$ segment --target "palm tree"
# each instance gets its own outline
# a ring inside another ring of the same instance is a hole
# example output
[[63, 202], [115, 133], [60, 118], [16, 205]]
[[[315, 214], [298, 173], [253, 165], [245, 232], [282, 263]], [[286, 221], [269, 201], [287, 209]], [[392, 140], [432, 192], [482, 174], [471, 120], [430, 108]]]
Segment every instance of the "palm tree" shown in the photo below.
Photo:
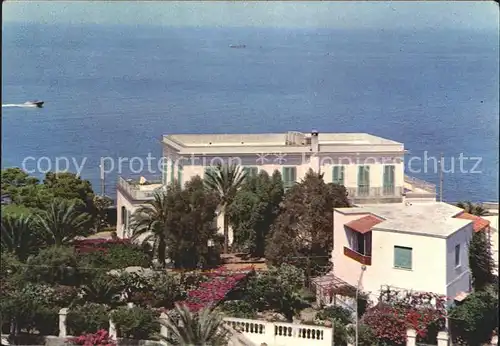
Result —
[[30, 255], [36, 242], [36, 238], [33, 232], [34, 228], [32, 216], [7, 214], [2, 216], [1, 225], [1, 242], [2, 250], [9, 252], [15, 255], [18, 260], [23, 261]]
[[219, 196], [220, 202], [220, 208], [223, 215], [224, 243], [224, 253], [228, 253], [229, 241], [229, 215], [226, 211], [228, 206], [232, 203], [238, 191], [243, 184], [246, 178], [246, 174], [238, 165], [232, 164], [223, 166], [219, 164], [214, 170], [207, 170], [206, 175], [205, 184], [207, 188], [215, 192]]
[[465, 201], [467, 202], [459, 202], [455, 205], [458, 207], [465, 210], [467, 213], [478, 216], [483, 216], [487, 215], [487, 210], [480, 204], [475, 204], [469, 201]]
[[76, 203], [65, 199], [54, 199], [47, 209], [43, 211], [37, 216], [36, 221], [41, 230], [45, 234], [47, 243], [58, 246], [65, 245], [73, 240], [77, 236], [82, 236], [87, 235], [90, 226], [91, 218], [89, 214], [76, 210]]
[[132, 216], [132, 240], [134, 241], [142, 236], [145, 238], [141, 242], [146, 242], [153, 241], [153, 250], [162, 266], [165, 267], [167, 238], [167, 226], [168, 211], [167, 204], [168, 206], [167, 194], [163, 192], [156, 192], [154, 196], [154, 200], [150, 201], [147, 205], [142, 206], [136, 210]]
[[201, 345], [206, 346], [223, 346], [227, 345], [229, 333], [224, 326], [224, 322], [222, 316], [214, 312], [213, 307], [206, 308], [196, 313], [192, 313], [185, 305], [175, 304], [174, 314], [167, 314], [167, 319], [160, 321], [168, 330], [168, 337], [160, 337], [170, 345], [193, 346], [197, 346]]

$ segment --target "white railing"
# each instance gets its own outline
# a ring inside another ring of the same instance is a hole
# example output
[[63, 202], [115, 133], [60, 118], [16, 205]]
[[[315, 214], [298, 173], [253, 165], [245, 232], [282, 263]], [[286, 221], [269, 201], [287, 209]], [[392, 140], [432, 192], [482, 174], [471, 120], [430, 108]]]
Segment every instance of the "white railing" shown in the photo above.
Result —
[[154, 198], [155, 190], [151, 190], [143, 191], [145, 190], [140, 190], [139, 187], [134, 184], [129, 182], [120, 176], [118, 179], [118, 184], [119, 188], [123, 189], [132, 199], [137, 200], [150, 200]]
[[347, 188], [348, 194], [349, 197], [354, 198], [397, 198], [402, 196], [404, 188], [399, 186], [386, 187], [367, 187]]
[[225, 322], [234, 329], [247, 337], [252, 342], [258, 345], [265, 343], [276, 346], [301, 346], [305, 345], [318, 346], [331, 346], [333, 339], [333, 329], [319, 326], [297, 324], [277, 322], [270, 322], [257, 320], [233, 318], [224, 318]]

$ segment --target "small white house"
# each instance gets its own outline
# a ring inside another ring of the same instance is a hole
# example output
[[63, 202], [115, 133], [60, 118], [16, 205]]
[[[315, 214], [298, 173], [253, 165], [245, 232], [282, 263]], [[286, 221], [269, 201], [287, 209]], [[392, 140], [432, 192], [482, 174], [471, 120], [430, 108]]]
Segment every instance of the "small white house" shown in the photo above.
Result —
[[356, 287], [364, 264], [365, 268], [359, 288], [368, 293], [372, 301], [377, 301], [381, 287], [386, 285], [403, 290], [424, 291], [445, 295], [450, 302], [461, 293], [469, 291], [471, 282], [468, 258], [468, 245], [474, 231], [474, 220], [464, 218], [462, 209], [443, 202], [421, 203], [381, 204], [347, 208], [338, 208], [334, 210], [334, 247], [332, 252], [333, 274], [340, 279]]

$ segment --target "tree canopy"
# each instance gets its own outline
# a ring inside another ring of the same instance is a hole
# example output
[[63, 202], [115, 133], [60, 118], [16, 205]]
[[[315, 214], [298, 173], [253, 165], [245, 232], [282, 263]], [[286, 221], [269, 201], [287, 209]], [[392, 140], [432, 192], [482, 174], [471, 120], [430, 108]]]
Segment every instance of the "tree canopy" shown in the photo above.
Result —
[[303, 268], [308, 267], [308, 275], [312, 274], [311, 269], [316, 273], [321, 270], [327, 270], [333, 244], [333, 209], [339, 207], [348, 207], [349, 203], [346, 190], [344, 186], [324, 182], [323, 176], [310, 170], [302, 181], [294, 186], [286, 192], [279, 215], [273, 225], [266, 249], [266, 259], [274, 265], [279, 265], [283, 263], [290, 263]]
[[279, 212], [279, 206], [282, 201], [284, 193], [281, 175], [278, 170], [270, 177], [266, 171], [262, 171], [255, 177], [248, 177], [228, 209], [234, 236], [234, 243], [237, 248], [248, 252], [252, 255], [258, 257], [264, 256], [267, 235]]

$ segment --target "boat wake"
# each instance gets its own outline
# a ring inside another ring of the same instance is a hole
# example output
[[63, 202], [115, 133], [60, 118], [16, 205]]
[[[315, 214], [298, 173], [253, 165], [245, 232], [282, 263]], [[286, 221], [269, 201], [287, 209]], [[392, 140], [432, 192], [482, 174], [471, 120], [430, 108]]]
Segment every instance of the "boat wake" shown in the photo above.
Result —
[[35, 108], [38, 107], [34, 104], [2, 104], [2, 108]]

